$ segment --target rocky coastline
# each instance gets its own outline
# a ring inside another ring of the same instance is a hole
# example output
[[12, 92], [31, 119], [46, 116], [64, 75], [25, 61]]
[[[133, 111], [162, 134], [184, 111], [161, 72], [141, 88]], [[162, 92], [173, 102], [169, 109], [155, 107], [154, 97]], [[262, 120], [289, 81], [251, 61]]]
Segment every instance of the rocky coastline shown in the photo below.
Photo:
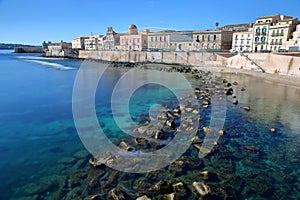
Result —
[[[263, 154], [258, 146], [235, 144], [239, 151], [229, 151], [226, 147], [232, 139], [240, 137], [239, 133], [228, 131], [226, 127], [221, 130], [213, 130], [207, 126], [207, 115], [210, 111], [210, 102], [213, 94], [219, 95], [219, 101], [229, 101], [243, 112], [251, 112], [250, 105], [243, 105], [238, 102], [238, 98], [235, 94], [239, 84], [238, 82], [231, 82], [211, 72], [187, 66], [163, 66], [155, 68], [159, 70], [191, 74], [193, 79], [199, 83], [192, 94], [197, 96], [199, 107], [192, 106], [188, 96], [182, 99], [184, 105], [166, 105], [155, 119], [142, 117], [140, 127], [135, 130], [136, 138], [128, 137], [114, 142], [125, 151], [153, 151], [163, 148], [167, 141], [171, 140], [176, 134], [189, 134], [192, 130], [188, 129], [193, 122], [188, 122], [179, 127], [178, 117], [186, 113], [196, 115], [199, 126], [196, 130], [196, 135], [191, 138], [191, 146], [180, 158], [162, 169], [142, 174], [120, 172], [111, 168], [118, 162], [123, 160], [107, 152], [94, 157], [85, 151], [78, 152], [72, 157], [58, 161], [55, 170], [58, 177], [49, 177], [42, 180], [40, 185], [32, 183], [24, 186], [21, 191], [31, 199], [58, 199], [69, 200], [77, 199], [94, 200], [105, 199], [120, 200], [131, 199], [135, 200], [162, 199], [172, 200], [181, 199], [242, 199], [242, 195], [253, 193], [262, 197], [270, 197], [275, 198], [277, 194], [271, 185], [266, 183], [265, 178], [270, 182], [272, 177], [264, 177], [263, 171], [250, 171], [243, 175], [249, 179], [242, 178], [235, 174], [235, 168], [234, 161], [239, 160], [250, 166], [257, 167], [256, 159]], [[212, 149], [201, 147], [205, 136], [215, 133], [221, 136]], [[111, 63], [111, 67], [138, 67], [142, 69], [148, 69], [147, 64], [139, 65], [125, 63], [121, 64]], [[287, 174], [276, 174], [276, 177], [285, 181], [294, 181], [293, 177]], [[141, 167], [127, 162], [125, 167], [136, 168]], [[276, 130], [270, 127], [269, 135], [276, 135]], [[198, 158], [199, 153], [208, 154], [202, 159]], [[156, 126], [151, 126], [151, 121], [156, 121]], [[247, 88], [242, 88], [243, 92], [247, 92]]]

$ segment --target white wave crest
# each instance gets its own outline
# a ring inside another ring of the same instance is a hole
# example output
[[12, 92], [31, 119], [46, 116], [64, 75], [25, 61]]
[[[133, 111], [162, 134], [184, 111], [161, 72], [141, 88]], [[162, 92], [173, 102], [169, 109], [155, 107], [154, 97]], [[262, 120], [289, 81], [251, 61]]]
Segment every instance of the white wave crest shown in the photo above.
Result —
[[27, 60], [29, 59], [25, 60], [25, 61], [38, 64], [46, 66], [51, 67], [58, 70], [71, 70], [76, 68], [66, 66], [56, 63], [52, 63], [43, 61], [35, 60]]
[[34, 60], [63, 60], [66, 58], [51, 58], [47, 57], [35, 56], [18, 56], [16, 57], [20, 59], [24, 59], [29, 60], [27, 59]]

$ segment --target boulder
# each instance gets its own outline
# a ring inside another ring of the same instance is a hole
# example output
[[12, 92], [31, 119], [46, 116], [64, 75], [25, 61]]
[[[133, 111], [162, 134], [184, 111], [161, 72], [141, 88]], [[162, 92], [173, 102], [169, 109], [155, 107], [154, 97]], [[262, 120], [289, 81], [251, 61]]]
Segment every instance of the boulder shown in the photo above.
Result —
[[150, 200], [152, 199], [148, 198], [145, 194], [144, 196], [139, 197], [135, 200]]
[[153, 188], [153, 190], [160, 194], [167, 194], [171, 192], [172, 191], [172, 187], [169, 181], [159, 181]]
[[112, 189], [112, 190], [108, 192], [108, 198], [114, 200], [126, 200], [126, 196], [125, 193], [118, 189], [114, 189], [116, 188]]
[[193, 185], [193, 189], [197, 195], [198, 196], [202, 198], [210, 194], [211, 190], [210, 192], [210, 188], [209, 186], [202, 182], [193, 182], [192, 187]]
[[250, 106], [244, 106], [240, 108], [244, 109], [246, 111], [250, 111], [251, 110]]
[[234, 100], [232, 103], [235, 105], [239, 104], [238, 103], [238, 100]]
[[276, 129], [275, 128], [272, 128], [270, 129], [271, 133], [274, 133], [272, 134], [276, 133]]
[[125, 142], [123, 141], [121, 142], [120, 142], [119, 146], [123, 149], [127, 151], [132, 151], [133, 149], [133, 147], [132, 147]]

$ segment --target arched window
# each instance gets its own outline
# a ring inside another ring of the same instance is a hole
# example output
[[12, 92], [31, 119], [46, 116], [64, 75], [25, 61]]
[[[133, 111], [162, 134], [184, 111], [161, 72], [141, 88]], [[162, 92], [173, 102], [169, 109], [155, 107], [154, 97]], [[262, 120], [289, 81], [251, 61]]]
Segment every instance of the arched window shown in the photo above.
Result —
[[210, 35], [208, 35], [208, 41], [210, 41]]
[[256, 29], [256, 33], [260, 33], [260, 29], [259, 27]]
[[267, 41], [266, 40], [266, 37], [262, 37], [261, 40], [263, 42]]
[[262, 28], [262, 33], [266, 33], [267, 32], [267, 28], [263, 27], [265, 28]]
[[205, 37], [206, 36], [202, 35], [202, 41], [205, 41]]
[[255, 37], [255, 42], [258, 42], [259, 41], [259, 37]]
[[216, 39], [216, 35], [213, 36], [214, 42]]

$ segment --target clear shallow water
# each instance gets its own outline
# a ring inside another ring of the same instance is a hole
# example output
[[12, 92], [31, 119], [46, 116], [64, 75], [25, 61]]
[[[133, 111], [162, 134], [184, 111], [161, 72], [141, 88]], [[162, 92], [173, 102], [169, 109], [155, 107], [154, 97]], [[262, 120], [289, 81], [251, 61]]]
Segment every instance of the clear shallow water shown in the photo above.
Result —
[[[90, 169], [87, 160], [88, 156], [76, 132], [72, 116], [72, 91], [75, 78], [80, 61], [65, 59], [50, 59], [42, 58], [37, 54], [12, 54], [8, 51], [0, 51], [0, 125], [1, 129], [0, 150], [0, 199], [15, 199], [26, 196], [30, 199], [51, 199], [59, 188], [63, 188], [69, 192], [61, 192], [71, 198], [70, 191], [80, 196], [80, 190], [86, 190], [86, 185], [70, 185], [70, 181], [78, 172], [89, 171], [89, 175], [81, 177], [87, 184], [90, 180], [90, 173], [101, 173]], [[239, 195], [240, 199], [299, 199], [300, 182], [299, 178], [300, 158], [300, 89], [266, 81], [245, 75], [234, 75], [223, 74], [224, 77], [232, 82], [237, 81], [238, 85], [234, 87], [240, 104], [236, 106], [231, 103], [231, 98], [228, 99], [225, 129], [229, 135], [220, 139], [221, 146], [215, 154], [205, 157], [202, 165], [181, 176], [171, 176], [167, 171], [159, 171], [153, 174], [150, 183], [155, 183], [161, 178], [173, 180], [181, 180], [190, 186], [193, 181], [202, 181], [191, 172], [207, 170], [217, 173], [222, 179], [218, 181], [207, 181], [210, 184], [225, 188], [232, 184]], [[105, 85], [96, 95], [96, 110], [105, 131], [110, 133], [110, 138], [115, 141], [123, 135], [115, 125], [111, 118], [109, 103], [111, 91], [113, 86], [126, 70], [122, 69], [110, 69], [102, 81]], [[165, 89], [149, 85], [140, 93], [136, 93], [137, 97], [143, 93], [144, 99], [136, 102], [137, 106], [130, 109], [134, 119], [140, 114], [145, 115], [145, 111], [152, 104], [153, 94], [162, 98], [156, 101], [174, 101], [171, 94]], [[129, 190], [133, 190], [124, 180], [143, 180], [151, 175], [123, 175], [117, 180]], [[249, 104], [252, 111], [246, 112], [238, 107]], [[258, 151], [248, 151], [244, 146], [254, 146]], [[268, 129], [275, 127], [278, 132], [273, 136]], [[114, 173], [111, 169], [107, 172], [108, 176]], [[83, 194], [96, 194], [93, 190]], [[185, 156], [194, 154], [192, 149]], [[245, 92], [239, 91], [243, 87], [247, 88]], [[112, 187], [118, 185], [111, 183]], [[86, 156], [80, 156], [78, 152]]]

